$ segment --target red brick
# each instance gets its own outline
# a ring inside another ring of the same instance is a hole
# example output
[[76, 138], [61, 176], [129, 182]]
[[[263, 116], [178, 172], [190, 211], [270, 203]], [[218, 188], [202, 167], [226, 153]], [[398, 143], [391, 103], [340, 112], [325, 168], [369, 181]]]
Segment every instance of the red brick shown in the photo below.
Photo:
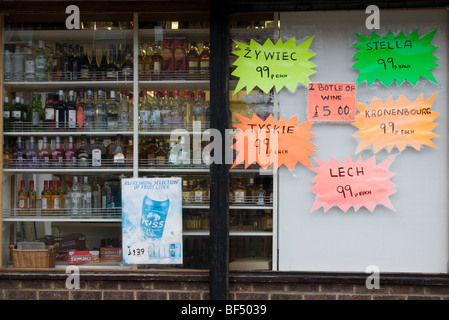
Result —
[[103, 300], [134, 300], [135, 298], [134, 292], [132, 291], [104, 291], [103, 294]]
[[70, 299], [75, 300], [102, 300], [102, 292], [100, 291], [89, 291], [74, 289], [75, 290], [70, 290]]
[[268, 293], [249, 293], [251, 292], [245, 293], [240, 293], [240, 292], [235, 294], [235, 300], [268, 300]]
[[201, 296], [202, 295], [198, 292], [193, 292], [185, 291], [187, 292], [174, 291], [170, 291], [169, 293], [168, 291], [169, 299], [170, 300], [200, 300]]
[[320, 292], [323, 293], [347, 293], [351, 294], [354, 293], [354, 286], [351, 284], [321, 284], [320, 287]]
[[39, 291], [38, 294], [39, 300], [68, 300], [69, 298], [69, 292], [68, 290], [62, 291], [64, 290], [41, 290], [43, 291]]
[[7, 290], [5, 293], [5, 299], [8, 300], [37, 300], [37, 291], [29, 290]]
[[168, 300], [168, 294], [167, 292], [155, 291], [144, 291], [140, 292], [136, 292], [136, 299], [139, 300]]

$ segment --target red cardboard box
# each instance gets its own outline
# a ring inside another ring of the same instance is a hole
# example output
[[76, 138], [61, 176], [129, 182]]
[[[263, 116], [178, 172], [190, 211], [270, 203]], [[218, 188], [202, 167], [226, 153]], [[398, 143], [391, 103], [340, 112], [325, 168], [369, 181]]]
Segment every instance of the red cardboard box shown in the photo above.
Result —
[[97, 250], [95, 251], [69, 251], [69, 264], [90, 264], [99, 263], [100, 258], [99, 257], [99, 251]]

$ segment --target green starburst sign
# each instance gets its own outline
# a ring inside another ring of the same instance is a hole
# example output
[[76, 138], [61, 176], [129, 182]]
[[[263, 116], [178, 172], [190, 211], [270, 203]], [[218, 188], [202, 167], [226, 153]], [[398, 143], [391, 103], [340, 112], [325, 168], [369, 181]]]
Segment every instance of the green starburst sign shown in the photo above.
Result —
[[299, 82], [305, 85], [310, 82], [309, 76], [317, 71], [311, 69], [317, 66], [308, 60], [316, 54], [308, 51], [313, 39], [313, 36], [296, 46], [296, 38], [289, 39], [284, 44], [280, 38], [275, 45], [269, 38], [262, 45], [252, 39], [249, 45], [237, 41], [233, 41], [239, 46], [240, 50], [232, 52], [239, 57], [233, 64], [238, 67], [231, 74], [239, 78], [234, 94], [246, 87], [247, 93], [257, 87], [267, 94], [274, 86], [278, 93], [284, 86], [294, 93]]
[[358, 60], [351, 67], [360, 71], [356, 82], [357, 85], [366, 80], [369, 87], [376, 79], [388, 87], [396, 80], [397, 84], [400, 85], [405, 81], [409, 81], [412, 85], [416, 85], [421, 76], [435, 83], [438, 83], [431, 71], [439, 65], [433, 61], [440, 60], [431, 53], [439, 47], [431, 45], [436, 29], [419, 39], [417, 29], [405, 37], [402, 31], [396, 38], [391, 31], [383, 38], [372, 31], [371, 37], [355, 34], [360, 42], [353, 45], [359, 50], [353, 57]]

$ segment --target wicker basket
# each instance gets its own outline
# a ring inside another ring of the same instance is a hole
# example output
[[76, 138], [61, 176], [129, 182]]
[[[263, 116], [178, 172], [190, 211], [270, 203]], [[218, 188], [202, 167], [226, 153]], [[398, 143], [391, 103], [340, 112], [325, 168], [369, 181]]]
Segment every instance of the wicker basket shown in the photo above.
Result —
[[53, 244], [55, 245], [48, 246], [44, 249], [40, 250], [22, 250], [16, 249], [16, 246], [10, 244], [10, 247], [14, 268], [55, 268], [56, 250], [59, 245], [58, 243]]

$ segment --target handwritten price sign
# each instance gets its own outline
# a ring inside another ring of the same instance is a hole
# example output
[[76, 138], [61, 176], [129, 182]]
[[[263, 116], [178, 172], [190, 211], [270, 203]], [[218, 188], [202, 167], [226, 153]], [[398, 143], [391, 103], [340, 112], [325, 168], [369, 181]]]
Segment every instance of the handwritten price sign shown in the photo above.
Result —
[[389, 179], [395, 174], [388, 170], [394, 158], [392, 157], [377, 165], [375, 157], [372, 157], [366, 161], [362, 161], [361, 157], [354, 163], [349, 157], [341, 163], [333, 158], [328, 162], [313, 158], [320, 165], [313, 169], [317, 174], [312, 181], [316, 184], [310, 191], [318, 195], [312, 210], [313, 211], [324, 205], [324, 210], [327, 211], [332, 207], [337, 206], [345, 212], [353, 206], [356, 212], [363, 206], [372, 212], [379, 202], [392, 210], [395, 210], [388, 197], [396, 192], [392, 188], [396, 186]]
[[356, 90], [355, 84], [351, 83], [310, 83], [308, 87], [308, 121], [354, 121], [355, 118]]

